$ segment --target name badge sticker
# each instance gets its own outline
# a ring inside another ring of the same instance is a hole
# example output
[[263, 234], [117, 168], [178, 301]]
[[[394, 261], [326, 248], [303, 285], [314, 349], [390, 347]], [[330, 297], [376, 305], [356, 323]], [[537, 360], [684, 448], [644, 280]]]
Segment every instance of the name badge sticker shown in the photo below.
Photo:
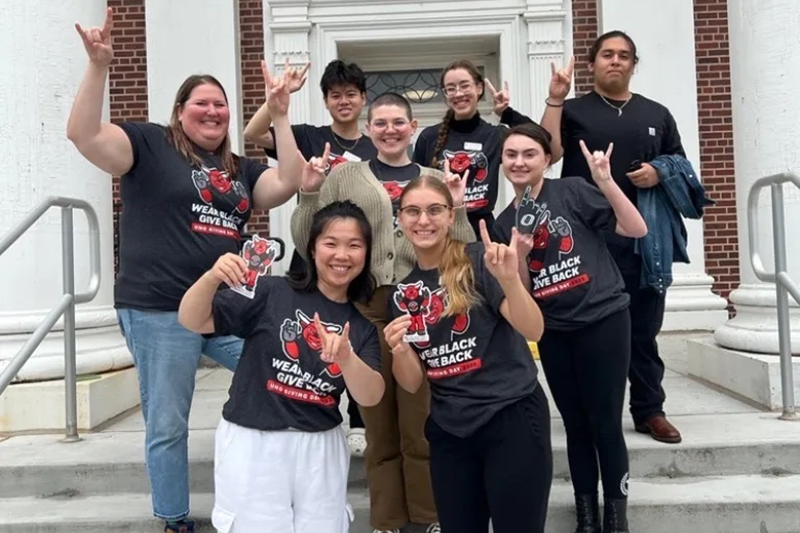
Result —
[[653, 127], [649, 127], [648, 129], [649, 135], [655, 137], [656, 135], [656, 129]]
[[464, 144], [464, 148], [465, 150], [478, 151], [482, 151], [482, 143], [469, 142], [465, 142]]
[[357, 162], [362, 161], [362, 159], [356, 155], [348, 151], [345, 151], [342, 155], [343, 158], [349, 161], [353, 162]]

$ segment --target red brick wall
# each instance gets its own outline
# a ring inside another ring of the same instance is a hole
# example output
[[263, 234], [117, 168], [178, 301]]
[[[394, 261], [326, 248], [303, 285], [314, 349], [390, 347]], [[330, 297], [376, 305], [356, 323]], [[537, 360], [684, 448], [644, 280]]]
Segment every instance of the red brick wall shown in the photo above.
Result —
[[[111, 65], [109, 74], [110, 114], [111, 121], [117, 123], [128, 121], [144, 121], [148, 120], [147, 65], [145, 19], [145, 0], [108, 0], [108, 6], [114, 9], [114, 26], [112, 32], [112, 40], [115, 57]], [[117, 219], [119, 204], [119, 176], [113, 176], [112, 197], [114, 203], [115, 269], [116, 273], [117, 256], [116, 252], [118, 241]]]
[[739, 269], [734, 168], [730, 64], [727, 10], [727, 0], [694, 0], [700, 147], [700, 174], [710, 197], [717, 202], [716, 206], [706, 209], [704, 219], [705, 255], [707, 272], [715, 278], [714, 291], [726, 298], [739, 282]]
[[598, 16], [598, 5], [597, 0], [572, 0], [573, 29], [573, 48], [575, 59], [574, 82], [575, 95], [580, 96], [591, 90], [593, 86], [593, 79], [588, 69], [588, 53], [593, 43], [599, 35]]
[[[248, 122], [265, 100], [265, 86], [261, 71], [260, 63], [264, 56], [264, 41], [263, 8], [262, 0], [239, 0], [240, 45], [242, 82], [242, 108], [244, 124]], [[248, 232], [269, 233], [269, 218], [267, 212], [254, 211], [248, 226]], [[247, 142], [245, 146], [244, 155], [256, 158], [264, 158], [264, 151]]]

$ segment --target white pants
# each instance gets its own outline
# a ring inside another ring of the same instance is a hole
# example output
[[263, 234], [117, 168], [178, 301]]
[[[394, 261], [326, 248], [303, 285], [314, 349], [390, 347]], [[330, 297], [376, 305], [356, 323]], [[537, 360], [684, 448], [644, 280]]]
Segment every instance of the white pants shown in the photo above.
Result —
[[343, 430], [339, 427], [325, 432], [315, 433], [290, 430], [284, 431], [261, 431], [245, 428], [222, 419], [216, 431], [215, 458], [215, 504], [212, 516], [212, 523], [219, 533], [347, 533], [352, 512], [347, 503], [347, 481], [350, 457]]

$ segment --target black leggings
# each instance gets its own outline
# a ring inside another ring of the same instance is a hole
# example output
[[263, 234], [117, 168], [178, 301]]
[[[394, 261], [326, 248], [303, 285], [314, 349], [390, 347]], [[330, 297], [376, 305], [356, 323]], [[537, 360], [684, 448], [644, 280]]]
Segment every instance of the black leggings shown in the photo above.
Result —
[[544, 533], [546, 515], [552, 478], [552, 460], [549, 410], [547, 400], [541, 388], [537, 387], [533, 394], [503, 408], [488, 422], [469, 437], [461, 438], [446, 432], [429, 417], [425, 432], [430, 445], [430, 468], [434, 495], [442, 533], [488, 533], [490, 517], [494, 533]]
[[576, 495], [591, 495], [597, 493], [598, 477], [598, 458], [602, 477], [604, 496], [608, 498], [626, 498], [629, 467], [628, 455], [622, 428], [622, 416], [630, 356], [631, 336], [630, 317], [626, 309], [577, 330], [561, 331], [546, 329], [538, 346], [547, 381], [556, 404], [562, 416], [567, 436], [568, 457], [573, 487]]

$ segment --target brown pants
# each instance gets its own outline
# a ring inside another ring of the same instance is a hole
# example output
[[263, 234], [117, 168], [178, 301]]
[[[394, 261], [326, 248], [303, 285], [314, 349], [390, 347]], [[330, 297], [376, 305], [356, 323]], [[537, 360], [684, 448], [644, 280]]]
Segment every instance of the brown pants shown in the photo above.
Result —
[[371, 519], [372, 527], [379, 530], [403, 529], [409, 522], [429, 524], [437, 521], [430, 476], [428, 443], [424, 436], [424, 426], [429, 413], [430, 395], [427, 382], [414, 394], [410, 394], [397, 384], [392, 373], [392, 353], [384, 338], [383, 329], [389, 320], [388, 303], [392, 288], [383, 285], [377, 290], [368, 306], [359, 305], [359, 311], [375, 325], [378, 331], [381, 348], [382, 364], [381, 372], [386, 384], [384, 396], [377, 406], [361, 409], [366, 428], [367, 447], [365, 453], [366, 470], [370, 493]]

